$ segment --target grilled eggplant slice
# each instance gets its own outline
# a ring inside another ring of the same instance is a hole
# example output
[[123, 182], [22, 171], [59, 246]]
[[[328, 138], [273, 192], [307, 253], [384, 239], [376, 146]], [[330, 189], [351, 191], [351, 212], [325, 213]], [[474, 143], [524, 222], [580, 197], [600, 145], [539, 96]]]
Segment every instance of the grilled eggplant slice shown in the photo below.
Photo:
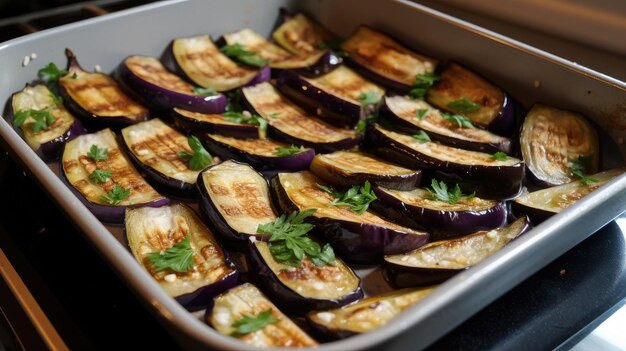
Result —
[[385, 97], [384, 104], [381, 108], [381, 114], [397, 129], [405, 132], [414, 134], [424, 129], [432, 140], [438, 141], [444, 144], [464, 149], [491, 153], [502, 152], [509, 154], [511, 150], [511, 140], [479, 128], [461, 128], [454, 122], [445, 119], [439, 110], [422, 100], [412, 99], [405, 96]]
[[578, 179], [580, 179], [571, 172], [572, 162], [581, 157], [588, 160], [585, 165], [584, 173], [590, 174], [598, 172], [599, 156], [599, 145], [597, 132], [591, 124], [585, 117], [577, 113], [562, 110], [540, 104], [535, 104], [528, 113], [524, 121], [520, 137], [521, 154], [530, 173], [539, 184], [545, 186], [553, 186], [565, 184]]
[[[189, 160], [181, 156], [182, 152], [192, 154], [192, 150], [189, 146], [187, 137], [164, 123], [159, 119], [154, 119], [124, 128], [121, 132], [126, 150], [133, 161], [148, 177], [156, 186], [176, 195], [186, 197], [195, 195], [194, 187], [200, 170], [193, 170], [189, 168]], [[213, 163], [217, 163], [218, 159], [213, 159]]]
[[267, 310], [271, 310], [271, 315], [279, 320], [274, 323], [271, 323], [256, 331], [239, 337], [242, 342], [256, 347], [267, 348], [296, 347], [305, 347], [318, 345], [316, 341], [303, 331], [276, 307], [270, 300], [266, 298], [260, 290], [250, 283], [245, 283], [227, 291], [214, 298], [207, 310], [205, 318], [207, 322], [220, 333], [224, 335], [232, 335], [237, 329], [232, 325], [246, 316], [255, 317]]
[[222, 114], [208, 114], [200, 113], [178, 108], [174, 108], [171, 113], [172, 119], [176, 127], [190, 134], [211, 133], [245, 139], [258, 138], [263, 134], [258, 125], [228, 121]]
[[[115, 135], [110, 129], [105, 129], [95, 133], [82, 135], [66, 143], [61, 161], [62, 178], [74, 193], [97, 218], [106, 223], [118, 224], [124, 222], [124, 212], [127, 207], [133, 208], [146, 206], [157, 207], [169, 204], [169, 199], [162, 196], [153, 189], [141, 176], [118, 146]], [[87, 156], [94, 144], [97, 148], [106, 150], [106, 159], [95, 160]], [[110, 176], [98, 183], [92, 182], [90, 175], [95, 171], [111, 172]], [[107, 200], [106, 197], [121, 187], [124, 192], [129, 192], [128, 197], [120, 196]]]
[[33, 128], [36, 122], [32, 117], [28, 117], [20, 127], [14, 127], [22, 136], [28, 145], [41, 157], [47, 161], [58, 159], [64, 145], [67, 141], [85, 133], [82, 123], [71, 115], [61, 103], [56, 103], [50, 90], [44, 85], [39, 84], [34, 86], [27, 86], [20, 92], [13, 95], [11, 106], [13, 112], [14, 118], [18, 112], [31, 110], [38, 111], [48, 111], [55, 121], [44, 129], [37, 131]]
[[152, 109], [165, 112], [177, 107], [200, 113], [224, 113], [227, 102], [225, 95], [217, 93], [209, 96], [198, 95], [194, 93], [194, 87], [166, 69], [156, 58], [145, 56], [130, 56], [119, 65], [115, 75], [124, 86], [138, 97], [144, 104]]
[[65, 53], [68, 60], [67, 74], [59, 79], [60, 91], [67, 109], [75, 116], [82, 119], [85, 124], [116, 127], [124, 126], [143, 121], [149, 118], [150, 114], [148, 110], [125, 94], [111, 77], [102, 73], [91, 73], [82, 69], [78, 62], [76, 57], [71, 50], [66, 49]]
[[215, 45], [210, 36], [205, 35], [175, 39], [167, 49], [162, 59], [164, 65], [173, 71], [182, 73], [191, 81], [204, 88], [210, 88], [219, 91], [228, 91], [246, 85], [253, 85], [270, 79], [271, 71], [269, 67], [258, 69], [239, 65], [222, 53]]
[[401, 191], [380, 187], [375, 187], [374, 191], [379, 200], [377, 207], [373, 207], [376, 211], [399, 223], [411, 223], [413, 227], [426, 228], [431, 234], [431, 240], [438, 240], [465, 235], [481, 230], [489, 230], [500, 227], [506, 223], [507, 212], [505, 203], [482, 199], [477, 197], [461, 198], [454, 204], [433, 199], [431, 194], [425, 189], [420, 188], [409, 191]]
[[201, 197], [200, 206], [203, 212], [207, 217], [217, 233], [227, 239], [240, 241], [256, 235], [258, 226], [276, 220], [277, 216], [271, 204], [268, 184], [266, 179], [249, 165], [229, 160], [207, 169], [198, 176], [197, 187]]
[[439, 61], [424, 56], [410, 50], [385, 34], [366, 26], [361, 26], [340, 46], [348, 55], [345, 62], [352, 65], [367, 78], [384, 86], [395, 92], [403, 94], [410, 90], [418, 74], [424, 74], [433, 73]]
[[305, 313], [313, 309], [327, 309], [340, 307], [364, 297], [360, 284], [360, 279], [346, 264], [339, 259], [335, 260], [335, 265], [318, 266], [312, 263], [306, 254], [299, 267], [292, 267], [281, 263], [275, 260], [270, 251], [268, 243], [264, 241], [253, 240], [249, 244], [249, 254], [251, 271], [257, 275], [259, 282], [266, 292], [271, 295], [279, 306], [296, 314]]
[[420, 170], [414, 170], [395, 165], [377, 158], [358, 151], [337, 151], [333, 153], [316, 155], [310, 167], [311, 172], [325, 182], [336, 186], [345, 187], [362, 184], [366, 181], [382, 186], [394, 189], [403, 190], [409, 190], [417, 187], [420, 183], [422, 174]]
[[558, 213], [572, 205], [582, 198], [618, 176], [626, 172], [626, 168], [619, 168], [598, 173], [590, 176], [598, 182], [587, 183], [588, 185], [583, 184], [581, 180], [558, 186], [536, 191], [522, 195], [513, 202], [514, 209], [518, 212], [526, 214], [530, 217], [535, 225]]
[[315, 155], [314, 149], [308, 148], [304, 148], [298, 153], [287, 156], [278, 156], [276, 151], [282, 148], [289, 148], [289, 145], [269, 139], [240, 139], [212, 134], [206, 134], [206, 143], [209, 151], [225, 159], [235, 159], [249, 164], [261, 171], [296, 171], [308, 169]]
[[435, 289], [435, 287], [429, 287], [427, 288], [411, 288], [398, 290], [385, 293], [380, 295], [372, 296], [355, 303], [336, 309], [325, 311], [313, 311], [307, 314], [307, 320], [314, 330], [324, 337], [332, 339], [343, 339], [351, 336], [368, 332], [376, 329], [384, 325], [421, 300]]
[[364, 109], [359, 97], [369, 94], [378, 102], [385, 93], [381, 87], [366, 80], [345, 66], [340, 66], [331, 72], [315, 78], [309, 78], [301, 76], [294, 72], [288, 71], [281, 73], [277, 81], [277, 86], [280, 91], [311, 113], [323, 120], [336, 126], [353, 128], [359, 120], [364, 118], [376, 108], [377, 103], [369, 104]]
[[384, 264], [385, 270], [385, 276], [392, 285], [399, 288], [433, 284], [441, 282], [462, 271], [475, 265], [495, 253], [514, 239], [531, 229], [530, 220], [525, 215], [508, 226], [488, 231], [481, 231], [459, 238], [432, 242], [406, 254], [385, 256]]
[[366, 147], [368, 151], [375, 154], [384, 159], [391, 160], [410, 168], [423, 168], [437, 171], [441, 174], [460, 181], [475, 183], [478, 195], [487, 198], [506, 198], [513, 197], [520, 192], [525, 170], [524, 161], [508, 156], [505, 160], [496, 159], [489, 154], [459, 149], [433, 142], [421, 142], [410, 136], [385, 129], [378, 125], [373, 125], [366, 131]]
[[[502, 90], [474, 72], [454, 62], [449, 64], [440, 76], [440, 80], [427, 91], [427, 101], [433, 105], [444, 110], [465, 115], [478, 125], [503, 135], [510, 135], [514, 126], [515, 119], [512, 101]], [[458, 102], [466, 102], [465, 104]]]
[[331, 195], [322, 190], [316, 185], [322, 182], [309, 172], [298, 172], [294, 173], [279, 173], [271, 182], [274, 197], [281, 208], [285, 212], [300, 211], [312, 208], [317, 210], [310, 218], [322, 235], [345, 260], [354, 263], [374, 264], [379, 262], [384, 254], [390, 254], [407, 252], [426, 243], [428, 239], [428, 233], [406, 228], [388, 221], [371, 212], [367, 211], [360, 215], [343, 206], [328, 206], [333, 199]]
[[327, 46], [337, 38], [332, 33], [318, 23], [301, 13], [290, 15], [284, 12], [282, 15], [283, 22], [272, 34], [274, 41], [292, 54], [300, 56], [307, 56], [326, 51], [322, 47]]
[[347, 130], [330, 125], [317, 119], [286, 99], [269, 83], [262, 83], [255, 86], [242, 89], [244, 98], [248, 106], [269, 122], [268, 135], [273, 138], [289, 144], [300, 145], [313, 148], [320, 153], [352, 148], [360, 142], [360, 136], [354, 131]]
[[[127, 209], [125, 217], [125, 234], [131, 252], [138, 262], [161, 286], [167, 293], [189, 310], [198, 310], [206, 307], [212, 297], [234, 286], [238, 280], [238, 272], [226, 253], [221, 247], [211, 232], [203, 223], [196, 213], [187, 206], [180, 204], [169, 206], [164, 206], [157, 208], [151, 208]], [[164, 252], [188, 238], [192, 265], [185, 271], [159, 266], [150, 257], [152, 253]]]

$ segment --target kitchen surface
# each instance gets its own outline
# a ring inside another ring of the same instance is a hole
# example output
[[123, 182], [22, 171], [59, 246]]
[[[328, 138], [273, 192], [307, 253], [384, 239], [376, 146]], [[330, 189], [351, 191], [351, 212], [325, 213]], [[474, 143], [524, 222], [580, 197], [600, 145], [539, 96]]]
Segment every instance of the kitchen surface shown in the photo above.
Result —
[[[0, 158], [0, 193], [5, 201], [0, 222], [0, 350], [31, 350], [49, 347], [60, 349], [118, 349], [121, 343], [127, 348], [173, 349], [189, 346], [177, 335], [172, 335], [165, 324], [153, 315], [142, 300], [129, 289], [56, 204], [20, 164], [4, 141], [0, 139], [2, 147]], [[626, 336], [621, 331], [626, 323], [626, 213], [616, 219], [511, 290], [430, 346], [429, 350], [537, 350], [550, 349], [583, 351], [592, 350], [626, 350]], [[572, 60], [620, 80], [626, 80], [625, 60], [626, 48], [612, 41], [594, 41], [594, 36], [582, 36], [579, 29], [570, 31], [541, 20], [527, 24], [502, 7], [488, 8], [483, 1], [424, 1], [418, 2]], [[63, 1], [0, 4], [0, 42], [62, 24], [100, 16], [152, 1], [117, 1], [108, 0], [75, 3]], [[560, 22], [582, 20], [587, 12], [597, 29], [610, 31], [612, 37], [626, 37], [626, 7], [609, 1], [599, 2], [595, 9], [584, 1], [574, 1], [568, 5], [553, 0], [549, 11], [568, 14]], [[518, 6], [530, 6], [527, 11], [548, 11], [532, 1], [518, 1]], [[401, 349], [393, 340], [376, 348]]]

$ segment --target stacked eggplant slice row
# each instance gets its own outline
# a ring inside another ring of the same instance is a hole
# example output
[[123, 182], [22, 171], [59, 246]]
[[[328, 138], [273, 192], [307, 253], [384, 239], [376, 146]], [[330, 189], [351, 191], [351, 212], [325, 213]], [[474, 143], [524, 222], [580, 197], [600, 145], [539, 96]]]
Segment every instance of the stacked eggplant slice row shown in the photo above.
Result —
[[[538, 224], [626, 172], [626, 168], [601, 170], [598, 130], [581, 114], [538, 103], [525, 113], [502, 88], [456, 61], [439, 68], [438, 62], [374, 28], [360, 25], [345, 41], [302, 13], [282, 13], [270, 39], [247, 27], [223, 35], [216, 42], [207, 34], [173, 39], [160, 59], [129, 53], [111, 75], [84, 70], [68, 48], [66, 70], [51, 64], [39, 71], [41, 80], [12, 95], [9, 111], [15, 130], [43, 160], [60, 162], [59, 176], [96, 217], [106, 224], [125, 225], [125, 241], [138, 264], [172, 297], [190, 311], [206, 308], [205, 321], [220, 333], [258, 347], [304, 347], [318, 344], [306, 331], [323, 340], [343, 338], [380, 328], [431, 293], [437, 284], [480, 263]], [[367, 282], [352, 269], [380, 265], [390, 288], [408, 288], [364, 298]], [[175, 203], [160, 193], [194, 205]], [[197, 203], [200, 214], [191, 209]]]

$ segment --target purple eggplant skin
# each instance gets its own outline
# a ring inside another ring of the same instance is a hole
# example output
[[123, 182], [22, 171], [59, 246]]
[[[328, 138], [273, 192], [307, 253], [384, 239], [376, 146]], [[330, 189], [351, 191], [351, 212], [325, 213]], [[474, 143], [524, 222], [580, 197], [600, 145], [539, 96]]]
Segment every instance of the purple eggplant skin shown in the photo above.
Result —
[[52, 161], [58, 159], [62, 152], [64, 146], [66, 142], [86, 133], [85, 129], [80, 121], [77, 118], [67, 131], [61, 136], [52, 140], [41, 145], [40, 149], [42, 158], [46, 161]]
[[224, 112], [227, 104], [227, 99], [225, 95], [221, 94], [217, 94], [213, 96], [201, 96], [193, 94], [186, 94], [179, 92], [170, 90], [145, 80], [136, 74], [128, 67], [127, 62], [130, 57], [123, 60], [116, 70], [115, 75], [121, 86], [132, 92], [136, 96], [147, 106], [154, 110], [161, 111], [168, 111], [175, 107], [201, 113], [211, 114]]
[[[213, 300], [213, 297], [239, 284], [239, 273], [236, 269], [220, 281], [187, 294], [176, 297], [175, 300], [190, 311], [197, 311], [206, 308], [208, 302]], [[234, 265], [230, 260], [227, 252], [224, 250], [225, 258], [234, 269]]]
[[515, 105], [513, 101], [510, 96], [506, 93], [504, 93], [504, 100], [498, 115], [487, 128], [489, 130], [497, 134], [501, 135], [510, 136], [514, 132], [516, 124], [516, 118]]
[[[341, 257], [348, 262], [360, 264], [376, 264], [380, 262], [384, 255], [403, 253], [424, 245], [429, 239], [428, 233], [421, 235], [408, 234], [377, 225], [325, 218], [319, 218], [312, 216], [309, 221], [316, 226], [316, 230], [324, 240], [328, 241]], [[291, 201], [276, 176], [271, 181], [271, 187], [274, 203], [279, 205], [282, 210], [287, 213], [299, 210], [296, 204]]]
[[461, 236], [484, 230], [489, 230], [503, 226], [507, 220], [507, 210], [505, 202], [498, 202], [493, 207], [482, 210], [452, 211], [438, 210], [415, 206], [405, 203], [399, 199], [385, 192], [378, 187], [374, 187], [374, 192], [378, 198], [380, 210], [384, 211], [387, 216], [392, 220], [396, 219], [400, 217], [406, 217], [399, 223], [417, 223], [416, 228], [426, 228], [431, 234], [430, 240], [434, 241], [447, 239]]
[[292, 70], [297, 74], [308, 77], [317, 77], [330, 72], [339, 66], [343, 63], [343, 58], [332, 50], [327, 50], [314, 65]]
[[513, 166], [491, 166], [477, 165], [471, 166], [442, 161], [417, 152], [388, 137], [376, 129], [374, 125], [370, 125], [366, 130], [364, 148], [368, 152], [376, 155], [386, 160], [390, 160], [406, 167], [416, 169], [427, 169], [450, 179], [457, 179], [461, 182], [466, 181], [476, 186], [477, 195], [486, 198], [512, 198], [520, 193], [525, 173], [525, 165], [523, 161]]
[[270, 268], [261, 255], [256, 246], [252, 241], [248, 241], [248, 262], [250, 266], [250, 271], [255, 273], [257, 279], [259, 284], [270, 296], [274, 297], [273, 300], [280, 308], [295, 314], [303, 314], [313, 310], [323, 310], [341, 307], [364, 297], [360, 281], [357, 289], [337, 300], [330, 300], [310, 298], [306, 298], [298, 294], [282, 283], [278, 277]]
[[556, 213], [537, 208], [529, 207], [531, 206], [526, 206], [522, 204], [512, 200], [511, 204], [512, 212], [517, 216], [528, 216], [533, 225], [537, 225], [548, 219], [556, 214]]
[[258, 170], [263, 172], [268, 171], [296, 171], [307, 170], [312, 161], [315, 156], [315, 150], [311, 148], [307, 150], [290, 156], [278, 157], [271, 157], [252, 154], [223, 143], [221, 143], [211, 137], [207, 136], [204, 140], [209, 152], [218, 156], [222, 159], [232, 159], [249, 164]]
[[347, 101], [314, 86], [304, 79], [300, 78], [297, 73], [290, 71], [284, 71], [279, 76], [276, 83], [277, 88], [286, 96], [311, 113], [323, 120], [339, 127], [353, 128], [364, 114], [360, 105]]
[[[459, 139], [448, 136], [438, 134], [428, 131], [428, 135], [432, 140], [441, 142], [443, 144], [463, 149], [490, 153], [503, 152], [510, 155], [512, 148], [511, 140], [508, 139], [500, 143], [482, 143]], [[396, 115], [383, 103], [380, 108], [380, 116], [391, 123], [395, 129], [408, 133], [417, 133], [422, 130], [422, 129], [401, 118]]]
[[249, 124], [226, 124], [214, 123], [191, 118], [180, 113], [178, 109], [172, 109], [169, 115], [171, 118], [175, 127], [187, 134], [196, 134], [207, 133], [223, 135], [241, 139], [253, 139], [259, 137], [259, 130], [258, 126]]
[[[384, 263], [383, 275], [386, 281], [390, 283], [395, 288], [401, 288], [421, 286], [426, 286], [440, 283], [465, 270], [472, 267], [467, 267], [459, 269], [437, 268], [430, 268], [410, 267], [399, 265], [386, 261]], [[525, 217], [525, 225], [513, 240], [528, 232], [533, 227], [529, 218]]]
[[256, 85], [265, 82], [269, 82], [271, 79], [272, 75], [272, 71], [270, 67], [269, 66], [265, 66], [261, 68], [260, 68], [259, 72], [256, 77], [242, 87], [247, 87]]

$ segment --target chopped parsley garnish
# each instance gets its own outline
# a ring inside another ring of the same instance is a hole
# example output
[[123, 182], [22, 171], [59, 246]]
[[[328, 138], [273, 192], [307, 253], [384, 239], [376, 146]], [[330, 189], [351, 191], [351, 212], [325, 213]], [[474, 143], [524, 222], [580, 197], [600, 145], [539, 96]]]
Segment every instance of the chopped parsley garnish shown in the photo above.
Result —
[[451, 102], [446, 106], [456, 112], [462, 114], [466, 114], [474, 112], [480, 110], [482, 106], [472, 101], [465, 97]]
[[449, 190], [447, 184], [443, 181], [438, 182], [436, 179], [432, 179], [431, 184], [431, 188], [426, 188], [429, 192], [432, 198], [432, 199], [449, 203], [450, 204], [455, 204], [462, 198], [470, 199], [474, 197], [475, 193], [467, 195], [462, 194], [461, 190], [458, 184], [456, 184], [453, 190]]
[[361, 103], [362, 108], [368, 113], [365, 119], [359, 120], [356, 127], [358, 133], [363, 133], [368, 125], [377, 121], [378, 119], [378, 111], [376, 110], [376, 106], [381, 99], [375, 91], [361, 93], [358, 97], [358, 99]]
[[246, 50], [240, 43], [233, 44], [224, 46], [219, 50], [227, 56], [237, 61], [253, 66], [258, 67], [262, 67], [267, 65], [269, 61], [260, 57], [256, 51], [252, 51]]
[[297, 154], [306, 150], [307, 149], [301, 146], [299, 147], [292, 145], [288, 147], [277, 147], [275, 150], [275, 155], [279, 157], [284, 157], [293, 155]]
[[440, 80], [440, 77], [434, 74], [430, 73], [425, 73], [423, 74], [417, 74], [414, 81], [412, 88], [409, 92], [409, 96], [414, 99], [423, 99], [425, 96], [427, 91], [436, 81]]
[[507, 154], [503, 152], [497, 152], [491, 155], [491, 157], [492, 159], [502, 161], [506, 161], [508, 158]]
[[369, 109], [371, 105], [376, 105], [379, 101], [380, 99], [378, 94], [374, 91], [367, 91], [369, 92], [364, 92], [359, 94], [358, 99], [361, 103], [362, 107], [365, 109]]
[[38, 76], [44, 80], [48, 84], [55, 82], [62, 76], [68, 73], [68, 71], [63, 69], [59, 69], [55, 64], [51, 62], [46, 66], [38, 71]]
[[188, 144], [193, 152], [189, 153], [184, 151], [179, 154], [180, 156], [189, 160], [189, 169], [194, 170], [201, 170], [205, 168], [212, 163], [213, 159], [209, 153], [203, 146], [199, 139], [195, 136], [188, 137]]
[[226, 107], [226, 111], [233, 112], [240, 111], [244, 110], [241, 104], [241, 97], [242, 93], [240, 89], [236, 89], [236, 90], [226, 93], [228, 99], [228, 103]]
[[471, 120], [465, 116], [458, 114], [452, 114], [444, 112], [442, 112], [441, 115], [445, 120], [455, 123], [460, 128], [475, 128], [475, 126], [473, 125]]
[[244, 123], [254, 125], [258, 125], [260, 130], [263, 135], [267, 128], [267, 121], [259, 115], [254, 115], [247, 113], [228, 111], [223, 114], [224, 118], [228, 121], [236, 123]]
[[95, 161], [102, 160], [106, 160], [108, 157], [108, 149], [104, 148], [99, 148], [97, 145], [93, 144], [90, 148], [87, 154], [88, 157]]
[[369, 181], [365, 181], [364, 185], [362, 186], [357, 185], [353, 186], [345, 192], [338, 191], [323, 185], [317, 184], [317, 187], [336, 198], [327, 205], [329, 206], [346, 206], [351, 208], [356, 214], [362, 215], [368, 208], [370, 203], [376, 200], [377, 198], [372, 189]]
[[54, 104], [58, 106], [62, 105], [63, 101], [62, 97], [55, 95], [54, 93], [50, 92], [49, 95], [52, 100], [53, 100]]
[[216, 90], [211, 88], [202, 88], [196, 87], [194, 88], [193, 89], [193, 93], [197, 95], [206, 96], [212, 96], [217, 95], [220, 93]]
[[193, 255], [194, 253], [190, 241], [190, 236], [186, 236], [184, 239], [166, 250], [161, 252], [152, 252], [147, 255], [148, 259], [154, 265], [157, 272], [164, 271], [162, 270], [170, 269], [176, 272], [182, 272], [180, 273], [188, 272], [195, 264], [193, 260]]
[[54, 123], [55, 119], [49, 109], [37, 110], [31, 109], [27, 110], [21, 110], [16, 113], [13, 117], [14, 126], [21, 127], [28, 118], [32, 118], [35, 122], [31, 127], [34, 132], [38, 132], [44, 130], [48, 128]]
[[417, 134], [413, 135], [414, 140], [415, 139], [421, 144], [428, 142], [432, 141], [431, 140], [429, 136], [424, 130], [420, 130]]
[[570, 171], [572, 175], [578, 177], [583, 185], [587, 186], [594, 183], [598, 183], [599, 181], [597, 178], [591, 177], [586, 173], [591, 167], [593, 155], [587, 156], [580, 156], [576, 159], [568, 159], [571, 163]]
[[112, 171], [108, 170], [101, 170], [97, 169], [92, 172], [88, 176], [91, 182], [95, 184], [100, 184], [104, 183], [109, 179], [112, 177]]
[[277, 323], [280, 319], [273, 316], [271, 307], [267, 310], [260, 312], [257, 316], [253, 316], [243, 315], [243, 317], [232, 324], [232, 327], [236, 329], [235, 331], [231, 333], [231, 336], [236, 337], [240, 337], [259, 330], [270, 324]]
[[105, 195], [100, 195], [100, 199], [112, 205], [117, 205], [122, 201], [130, 196], [131, 192], [129, 189], [124, 188], [118, 184], [115, 184], [114, 188]]
[[421, 121], [425, 117], [429, 110], [427, 109], [418, 109], [416, 112], [416, 114], [419, 120]]

